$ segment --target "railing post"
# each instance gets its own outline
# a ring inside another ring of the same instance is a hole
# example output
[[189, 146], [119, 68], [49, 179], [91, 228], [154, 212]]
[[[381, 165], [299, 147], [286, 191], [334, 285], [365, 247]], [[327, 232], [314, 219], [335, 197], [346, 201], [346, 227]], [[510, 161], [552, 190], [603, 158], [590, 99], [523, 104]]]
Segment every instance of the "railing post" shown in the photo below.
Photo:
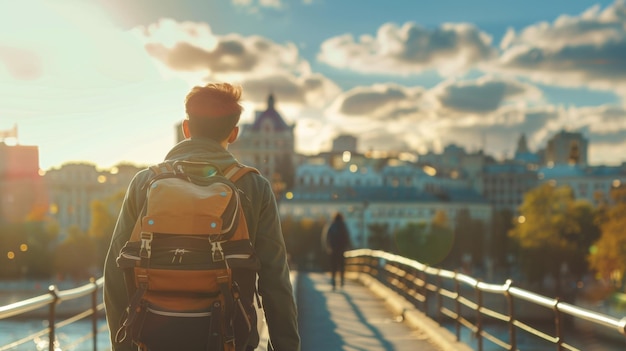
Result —
[[482, 320], [482, 315], [481, 310], [483, 306], [483, 294], [478, 285], [481, 282], [477, 282], [475, 286], [475, 290], [477, 302], [476, 315], [476, 332], [478, 347], [478, 351], [483, 351]]
[[516, 339], [515, 314], [514, 301], [512, 296], [509, 291], [512, 284], [512, 280], [506, 280], [506, 288], [505, 295], [507, 299], [508, 308], [509, 312], [509, 321], [508, 325], [509, 329], [510, 347], [509, 351], [513, 351], [517, 350]]
[[563, 349], [562, 320], [562, 315], [559, 309], [559, 306], [560, 298], [557, 297], [554, 306], [556, 335], [557, 341], [556, 346], [557, 344], [557, 350], [560, 351], [565, 350]]
[[93, 344], [93, 351], [97, 351], [97, 337], [98, 333], [97, 322], [98, 318], [97, 311], [97, 299], [98, 287], [95, 278], [91, 277], [90, 281], [94, 286], [94, 290], [91, 295], [92, 309], [92, 322]]
[[460, 284], [457, 278], [458, 273], [456, 270], [454, 273], [455, 294], [455, 309], [456, 315], [455, 322], [456, 340], [459, 341], [461, 340], [461, 325], [460, 321], [461, 315], [461, 305], [459, 300], [460, 296]]
[[56, 306], [58, 303], [59, 298], [58, 294], [58, 290], [55, 285], [51, 285], [48, 289], [53, 298], [53, 300], [49, 306], [48, 324], [49, 330], [49, 344], [48, 351], [55, 351], [55, 339], [56, 341], [55, 332], [55, 324]]
[[442, 285], [443, 284], [441, 276], [438, 271], [437, 278], [437, 319], [440, 325], [443, 323], [443, 311], [442, 313], [443, 307], [443, 298], [441, 293]]
[[428, 276], [425, 271], [421, 271], [422, 279], [422, 292], [424, 300], [423, 305], [423, 312], [427, 317], [428, 313], [428, 286], [427, 276]]

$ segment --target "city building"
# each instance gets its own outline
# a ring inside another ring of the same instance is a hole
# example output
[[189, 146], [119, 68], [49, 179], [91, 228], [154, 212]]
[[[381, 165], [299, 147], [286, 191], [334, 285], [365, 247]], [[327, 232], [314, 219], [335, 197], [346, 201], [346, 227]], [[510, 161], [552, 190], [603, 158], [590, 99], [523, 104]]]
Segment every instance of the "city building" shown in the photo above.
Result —
[[277, 196], [292, 187], [294, 179], [295, 150], [294, 125], [288, 125], [276, 108], [274, 94], [269, 94], [267, 102], [267, 108], [263, 111], [257, 111], [254, 122], [240, 125], [240, 134], [238, 140], [229, 146], [230, 150], [240, 162], [258, 169], [271, 181]]
[[538, 170], [538, 177], [541, 182], [550, 182], [556, 186], [569, 186], [572, 190], [576, 199], [584, 200], [595, 206], [610, 201], [610, 190], [623, 184], [626, 184], [626, 167], [622, 166], [584, 166], [576, 164], [563, 164], [550, 167], [543, 167]]
[[21, 222], [29, 219], [36, 220], [41, 219], [47, 207], [46, 191], [40, 174], [39, 163], [39, 151], [37, 146], [13, 145], [5, 144], [3, 137], [0, 141], [0, 221], [7, 222]]
[[296, 169], [296, 185], [280, 202], [280, 210], [281, 216], [297, 219], [309, 218], [327, 220], [336, 212], [342, 212], [351, 233], [354, 245], [358, 247], [367, 247], [369, 235], [366, 229], [368, 225], [378, 223], [387, 224], [391, 232], [410, 223], [430, 223], [437, 212], [441, 211], [445, 212], [453, 229], [457, 214], [466, 210], [471, 218], [490, 223], [492, 215], [492, 206], [465, 181], [446, 178], [429, 175], [420, 168], [414, 165], [387, 166], [380, 170], [352, 165], [343, 169], [338, 170], [326, 164], [305, 164]]
[[95, 165], [87, 163], [67, 163], [58, 168], [49, 169], [44, 176], [45, 184], [48, 193], [49, 207], [48, 212], [50, 217], [58, 222], [61, 240], [71, 227], [75, 227], [84, 232], [88, 230], [91, 223], [91, 203], [95, 200], [103, 200], [120, 192], [125, 192], [135, 174], [143, 168], [129, 164], [122, 164], [107, 170], [98, 170]]
[[548, 142], [545, 151], [545, 163], [547, 166], [556, 165], [567, 165], [571, 164], [587, 166], [588, 141], [581, 133], [562, 130], [553, 136]]
[[511, 161], [486, 165], [480, 178], [482, 181], [482, 195], [494, 206], [494, 210], [500, 211], [505, 210], [510, 211], [511, 214], [516, 214], [519, 206], [523, 203], [524, 194], [538, 185], [539, 183], [537, 172], [534, 167], [523, 163]]

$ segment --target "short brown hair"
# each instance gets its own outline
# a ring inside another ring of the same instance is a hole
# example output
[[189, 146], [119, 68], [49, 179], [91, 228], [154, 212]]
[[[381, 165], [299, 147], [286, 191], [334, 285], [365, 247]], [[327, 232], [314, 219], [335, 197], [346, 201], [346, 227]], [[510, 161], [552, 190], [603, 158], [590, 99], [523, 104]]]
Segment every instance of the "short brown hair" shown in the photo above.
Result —
[[189, 120], [189, 127], [191, 135], [195, 137], [209, 138], [220, 142], [226, 139], [232, 130], [238, 124], [243, 108], [239, 102], [243, 89], [239, 86], [234, 86], [228, 83], [210, 83], [204, 86], [195, 86], [187, 95], [185, 99], [185, 108], [187, 116]]

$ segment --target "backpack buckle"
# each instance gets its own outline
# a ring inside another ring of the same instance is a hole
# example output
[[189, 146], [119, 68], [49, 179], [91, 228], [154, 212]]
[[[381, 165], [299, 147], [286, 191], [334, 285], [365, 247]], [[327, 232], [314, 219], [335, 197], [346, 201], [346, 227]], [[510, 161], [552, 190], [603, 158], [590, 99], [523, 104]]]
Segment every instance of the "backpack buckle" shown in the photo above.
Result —
[[151, 256], [151, 242], [153, 238], [153, 233], [149, 232], [141, 232], [140, 236], [141, 242], [140, 253], [140, 257], [145, 258], [150, 258]]
[[211, 242], [211, 246], [212, 246], [211, 250], [212, 254], [212, 258], [213, 262], [217, 262], [224, 261], [225, 258], [224, 255], [223, 249], [220, 241], [215, 241], [217, 242]]

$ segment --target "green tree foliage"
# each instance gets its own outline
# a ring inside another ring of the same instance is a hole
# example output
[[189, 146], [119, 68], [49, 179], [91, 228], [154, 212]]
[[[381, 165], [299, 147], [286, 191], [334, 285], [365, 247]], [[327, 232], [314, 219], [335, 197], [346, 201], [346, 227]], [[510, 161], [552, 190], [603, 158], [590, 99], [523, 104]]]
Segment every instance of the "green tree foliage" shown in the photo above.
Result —
[[52, 260], [52, 252], [51, 248], [53, 242], [56, 238], [57, 233], [54, 232], [54, 227], [51, 227], [47, 222], [29, 222], [25, 224], [28, 232], [27, 249], [24, 253], [26, 257], [28, 267], [26, 272], [29, 277], [42, 278], [50, 277], [52, 270], [52, 266], [50, 263]]
[[482, 263], [485, 255], [485, 227], [482, 221], [471, 218], [469, 210], [465, 209], [461, 209], [457, 214], [455, 221], [454, 238], [450, 253], [446, 259], [444, 265], [451, 268], [455, 268], [462, 264], [462, 260], [464, 256], [471, 257], [473, 264], [478, 265]]
[[501, 210], [499, 211], [495, 211], [492, 220], [492, 239], [488, 244], [489, 255], [494, 259], [494, 263], [497, 267], [509, 264], [507, 256], [512, 255], [517, 256], [518, 248], [515, 241], [510, 238], [507, 234], [513, 229], [513, 213], [509, 210]]
[[588, 202], [576, 200], [571, 188], [566, 186], [557, 187], [549, 183], [545, 183], [527, 193], [519, 210], [520, 215], [508, 235], [519, 244], [522, 267], [530, 281], [538, 281], [548, 273], [555, 277], [557, 289], [561, 286], [561, 266], [566, 263], [571, 272], [578, 275], [582, 274], [586, 269], [584, 258], [590, 244], [599, 235], [594, 223], [594, 210]]
[[50, 233], [47, 229], [46, 222], [28, 220], [23, 222], [7, 223], [6, 222], [0, 223], [0, 277], [5, 278], [32, 277], [49, 277], [52, 270], [50, 263], [52, 255], [50, 251], [51, 243], [54, 238], [54, 233]]
[[20, 253], [20, 245], [24, 243], [26, 238], [26, 231], [22, 223], [14, 223], [0, 222], [0, 277], [7, 278], [16, 278], [20, 276], [22, 269], [25, 265], [25, 261]]
[[94, 242], [87, 234], [82, 231], [78, 227], [74, 226], [69, 229], [67, 238], [57, 246], [54, 256], [54, 266], [56, 273], [68, 276], [78, 280], [89, 278], [92, 271], [96, 264], [96, 247]]
[[99, 200], [95, 200], [91, 202], [91, 221], [89, 229], [89, 235], [94, 242], [96, 249], [96, 263], [98, 267], [102, 267], [107, 253], [112, 234], [114, 230], [119, 212], [124, 198], [125, 192], [121, 191], [112, 196]]
[[328, 267], [326, 250], [322, 243], [322, 233], [325, 227], [325, 218], [305, 218], [298, 221], [291, 217], [281, 218], [282, 229], [286, 244], [288, 253], [292, 262], [300, 269], [304, 270], [309, 269], [315, 270], [320, 269], [326, 270]]
[[425, 263], [427, 249], [425, 249], [428, 241], [429, 232], [428, 231], [428, 224], [424, 222], [418, 223], [409, 223], [403, 227], [395, 230], [394, 234], [395, 242], [395, 246], [397, 247], [399, 255], [416, 260], [420, 262]]
[[626, 271], [626, 186], [622, 186], [612, 189], [610, 194], [612, 201], [601, 209], [600, 218], [600, 222], [601, 236], [593, 246], [588, 257], [588, 261], [591, 268], [597, 272], [599, 276], [605, 279], [611, 279], [618, 286], [623, 286], [623, 276]]
[[373, 223], [368, 225], [368, 230], [370, 234], [368, 241], [368, 247], [375, 250], [380, 250], [390, 252], [394, 252], [395, 250], [394, 243], [393, 243], [389, 229], [389, 223]]
[[454, 238], [454, 234], [448, 222], [447, 215], [442, 210], [435, 213], [430, 226], [426, 223], [410, 223], [406, 226], [397, 230], [394, 234], [396, 246], [400, 255], [417, 260], [422, 263], [434, 266], [440, 264], [448, 255], [452, 248]]

